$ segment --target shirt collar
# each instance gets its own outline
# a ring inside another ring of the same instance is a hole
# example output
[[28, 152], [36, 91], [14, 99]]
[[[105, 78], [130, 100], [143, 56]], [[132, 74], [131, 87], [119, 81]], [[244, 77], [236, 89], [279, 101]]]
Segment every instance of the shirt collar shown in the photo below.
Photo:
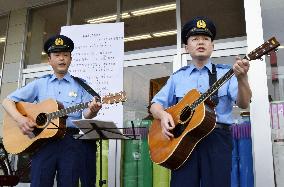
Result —
[[[68, 82], [71, 82], [72, 78], [70, 73], [68, 71], [63, 78], [65, 80]], [[58, 79], [54, 73], [50, 79], [50, 81], [58, 80]]]
[[[202, 69], [206, 68], [207, 69], [212, 73], [212, 63], [210, 59], [209, 59], [207, 64], [205, 64], [205, 65]], [[189, 70], [189, 74], [190, 74], [194, 71], [197, 70], [196, 66], [195, 65], [191, 63], [190, 66]]]

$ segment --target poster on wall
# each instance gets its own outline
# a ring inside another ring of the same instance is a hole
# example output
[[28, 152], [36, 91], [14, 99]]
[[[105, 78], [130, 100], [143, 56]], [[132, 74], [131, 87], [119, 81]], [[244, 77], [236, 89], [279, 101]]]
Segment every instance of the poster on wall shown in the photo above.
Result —
[[277, 101], [279, 102], [274, 102], [270, 103], [270, 109], [271, 121], [271, 125], [272, 129], [284, 129], [284, 101], [282, 102]]
[[283, 156], [284, 152], [284, 101], [276, 101], [270, 103], [271, 126], [272, 130], [272, 135], [273, 145], [272, 143], [273, 149], [273, 155], [274, 159], [273, 160], [274, 164], [275, 180], [277, 186], [284, 186], [284, 182], [283, 178], [284, 172], [283, 167], [284, 169], [284, 160]]
[[270, 105], [270, 113], [271, 119], [272, 137], [273, 141], [282, 141], [284, 138], [284, 101], [279, 101], [275, 102], [271, 102]]
[[[65, 26], [61, 28], [61, 34], [68, 36], [74, 41], [74, 49], [72, 53], [72, 62], [69, 69], [71, 74], [84, 79], [102, 98], [110, 94], [118, 93], [123, 91], [123, 66], [124, 44], [124, 27], [123, 23], [105, 23], [101, 24], [93, 24], [79, 25]], [[104, 104], [97, 116], [96, 119], [107, 121], [113, 121], [119, 127], [123, 127], [123, 108], [121, 103], [116, 104]]]

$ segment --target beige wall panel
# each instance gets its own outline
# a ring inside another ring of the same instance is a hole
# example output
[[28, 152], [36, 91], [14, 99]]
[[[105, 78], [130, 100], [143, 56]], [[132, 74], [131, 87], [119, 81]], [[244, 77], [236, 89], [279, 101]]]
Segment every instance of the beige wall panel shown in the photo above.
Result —
[[24, 41], [25, 25], [18, 25], [16, 26], [11, 27], [8, 29], [9, 35], [8, 33], [7, 43], [8, 45], [18, 43], [23, 43]]
[[0, 137], [2, 137], [2, 125], [3, 125], [1, 121], [0, 126], [0, 130], [1, 128], [0, 133]]
[[[2, 84], [1, 89], [1, 94], [0, 101], [2, 104], [3, 99], [7, 97], [7, 95], [11, 93], [12, 92], [17, 89], [18, 85], [18, 83], [16, 82], [14, 83], [12, 83]], [[3, 120], [4, 110], [1, 104], [0, 109], [0, 137], [2, 137], [2, 122]]]
[[7, 95], [8, 95], [12, 92], [16, 90], [18, 87], [18, 83], [16, 82], [12, 83], [10, 83], [2, 84], [2, 86], [0, 98], [0, 102], [2, 103], [3, 99], [7, 97]]
[[12, 11], [10, 15], [10, 27], [13, 27], [17, 25], [25, 25], [26, 23], [26, 21], [27, 9], [21, 9], [13, 11]]
[[23, 45], [22, 43], [18, 43], [14, 44], [8, 45], [7, 46], [6, 54], [4, 63], [20, 63], [21, 59], [21, 53]]
[[[20, 67], [20, 63], [8, 63], [10, 64], [5, 64], [4, 70], [3, 73], [2, 83], [4, 83], [17, 82], [18, 80], [19, 71]], [[3, 86], [2, 89], [0, 90], [3, 90]]]
[[2, 128], [3, 122], [4, 110], [1, 104], [0, 109], [0, 137], [2, 137]]
[[2, 105], [0, 107], [0, 121], [2, 124], [4, 113], [4, 109]]

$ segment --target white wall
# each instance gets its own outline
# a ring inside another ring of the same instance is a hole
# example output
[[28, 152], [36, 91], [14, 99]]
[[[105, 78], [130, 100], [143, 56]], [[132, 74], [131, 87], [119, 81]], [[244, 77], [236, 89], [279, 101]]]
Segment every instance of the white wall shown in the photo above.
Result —
[[[266, 71], [266, 63], [263, 61], [257, 60], [251, 63], [249, 74], [249, 82], [251, 87], [252, 93], [252, 101], [250, 105], [250, 109], [252, 129], [253, 153], [254, 163], [254, 167], [255, 187], [274, 187], [274, 179], [273, 162], [272, 149], [271, 136], [270, 121], [269, 110], [268, 93]], [[251, 51], [262, 44], [264, 42], [263, 38], [263, 34], [261, 13], [260, 0], [244, 0], [245, 13], [246, 27], [247, 36], [248, 52]]]

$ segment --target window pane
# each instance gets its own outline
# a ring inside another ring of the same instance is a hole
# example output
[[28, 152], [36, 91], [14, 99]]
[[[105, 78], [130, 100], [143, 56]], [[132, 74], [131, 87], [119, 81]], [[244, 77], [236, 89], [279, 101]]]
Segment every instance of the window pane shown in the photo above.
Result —
[[125, 38], [129, 40], [125, 42], [125, 51], [130, 51], [150, 48], [167, 46], [176, 45], [176, 2], [171, 0], [158, 0], [160, 1], [152, 0], [143, 1], [137, 0], [124, 0], [123, 2], [122, 9], [123, 17], [128, 17], [121, 20], [125, 23]]
[[242, 0], [238, 1], [234, 0], [219, 0], [218, 3], [216, 1], [200, 0], [197, 1], [181, 0], [181, 21], [183, 25], [188, 21], [194, 17], [199, 16], [205, 16], [212, 20], [215, 24], [217, 28], [217, 32], [216, 39], [221, 39], [237, 37], [245, 36], [246, 34], [245, 26], [244, 1]]
[[25, 66], [37, 64], [42, 63], [46, 63], [47, 59], [47, 55], [43, 53], [43, 45], [45, 40], [51, 36], [59, 33], [62, 26], [66, 25], [67, 15], [67, 2], [62, 2], [47, 6], [31, 9], [29, 13], [29, 22], [27, 40], [26, 51], [25, 62]]
[[[159, 88], [160, 88], [164, 85], [165, 81], [161, 80], [165, 77], [169, 76], [172, 72], [172, 63], [165, 63], [161, 64], [157, 64], [140, 66], [130, 67], [124, 67], [124, 89], [127, 94], [127, 102], [124, 103], [124, 121], [142, 119], [148, 116], [148, 107], [150, 103], [151, 98], [150, 97], [156, 94]], [[161, 86], [156, 86], [154, 89], [152, 84], [156, 82], [161, 83]]]
[[96, 19], [107, 16], [114, 15], [114, 17], [112, 17], [111, 21], [101, 21], [104, 22], [115, 22], [116, 20], [116, 14], [117, 0], [75, 0], [74, 3], [73, 13], [72, 20], [72, 25], [78, 25], [90, 23], [91, 22], [96, 20], [93, 19]]
[[5, 44], [6, 40], [6, 36], [7, 26], [8, 17], [6, 14], [5, 16], [1, 16], [0, 19], [0, 60], [1, 64], [0, 65], [0, 69], [2, 69], [2, 64], [4, 52]]

